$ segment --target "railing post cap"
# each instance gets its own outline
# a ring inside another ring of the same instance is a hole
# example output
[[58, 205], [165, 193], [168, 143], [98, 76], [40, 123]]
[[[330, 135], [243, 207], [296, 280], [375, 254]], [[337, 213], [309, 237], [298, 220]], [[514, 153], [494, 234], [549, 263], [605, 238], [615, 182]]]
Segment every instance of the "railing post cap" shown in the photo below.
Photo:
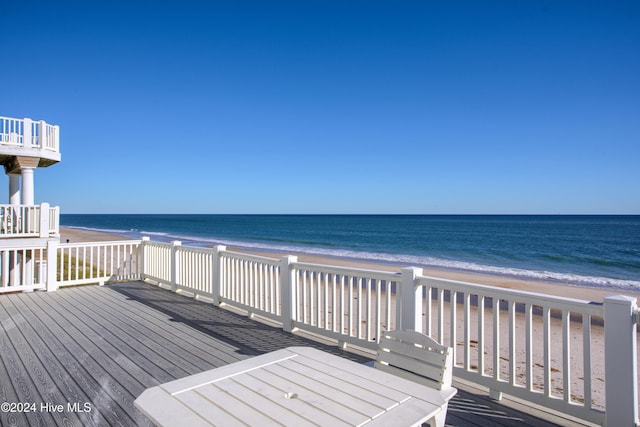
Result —
[[622, 305], [631, 306], [636, 304], [637, 300], [637, 298], [629, 296], [623, 295], [609, 295], [604, 298], [605, 303]]
[[172, 241], [171, 244], [174, 246], [179, 246], [183, 243], [181, 241], [175, 240], [176, 241]]
[[143, 241], [150, 241], [150, 237], [148, 236], [144, 236], [140, 239]]
[[410, 274], [414, 276], [422, 275], [423, 273], [423, 268], [417, 267], [405, 267], [400, 270], [405, 274]]
[[290, 263], [294, 263], [298, 261], [298, 257], [293, 255], [287, 255], [283, 257], [282, 256], [282, 261], [283, 260], [290, 264]]

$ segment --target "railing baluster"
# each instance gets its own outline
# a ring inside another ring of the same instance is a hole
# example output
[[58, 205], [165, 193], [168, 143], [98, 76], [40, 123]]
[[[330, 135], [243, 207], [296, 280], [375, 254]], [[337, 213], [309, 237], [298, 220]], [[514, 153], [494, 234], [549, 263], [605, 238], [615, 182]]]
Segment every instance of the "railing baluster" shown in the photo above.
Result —
[[372, 283], [370, 277], [366, 279], [366, 319], [365, 324], [366, 340], [369, 341], [371, 340], [371, 320], [372, 312], [371, 308], [372, 302]]
[[543, 309], [543, 335], [544, 357], [544, 395], [550, 398], [551, 394], [551, 347], [550, 339], [551, 341], [550, 320], [550, 309], [547, 305]]
[[470, 293], [466, 292], [463, 293], [464, 299], [464, 313], [463, 317], [464, 335], [464, 362], [463, 362], [465, 370], [470, 370], [471, 360], [470, 350], [471, 338], [471, 311], [470, 307], [471, 303], [470, 299], [471, 297]]
[[338, 309], [337, 302], [337, 279], [336, 274], [332, 274], [332, 280], [331, 284], [332, 290], [332, 296], [331, 311], [332, 315], [331, 329], [334, 333], [338, 331], [337, 318], [337, 313]]
[[582, 318], [583, 338], [583, 391], [584, 402], [587, 409], [591, 411], [592, 405], [592, 382], [591, 359], [591, 316], [583, 314]]
[[438, 292], [438, 315], [437, 313], [438, 319], [438, 341], [444, 345], [444, 320], [443, 322], [444, 314], [444, 289], [439, 287]]
[[452, 349], [452, 355], [453, 365], [456, 366], [457, 364], [457, 306], [457, 291], [450, 291], [449, 296], [450, 294], [450, 345]]
[[478, 372], [480, 376], [484, 376], [485, 372], [485, 360], [484, 356], [485, 340], [485, 316], [484, 309], [485, 299], [484, 295], [479, 295], [478, 298], [478, 341], [477, 345], [478, 355]]
[[493, 377], [495, 381], [500, 381], [500, 300], [496, 297], [492, 298], [493, 302]]
[[516, 383], [516, 304], [514, 300], [510, 300], [508, 304], [509, 328], [509, 382], [513, 387]]
[[570, 402], [571, 398], [570, 362], [570, 319], [571, 313], [567, 310], [563, 310], [562, 315], [562, 332], [563, 350], [563, 398], [566, 403]]
[[532, 303], [525, 303], [525, 344], [526, 372], [526, 386], [527, 390], [532, 391], [533, 389], [533, 355], [532, 346], [533, 342], [532, 307]]

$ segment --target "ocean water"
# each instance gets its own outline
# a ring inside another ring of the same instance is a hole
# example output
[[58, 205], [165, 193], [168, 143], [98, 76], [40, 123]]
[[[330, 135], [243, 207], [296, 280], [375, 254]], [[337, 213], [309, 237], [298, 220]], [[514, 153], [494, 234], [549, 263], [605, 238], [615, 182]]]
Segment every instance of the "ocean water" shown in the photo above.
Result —
[[133, 238], [147, 236], [156, 241], [180, 240], [185, 245], [205, 247], [220, 244], [276, 253], [298, 252], [368, 261], [486, 273], [537, 280], [556, 281], [563, 284], [640, 291], [640, 216], [466, 215], [163, 215], [107, 215], [61, 214], [61, 226], [117, 233]]

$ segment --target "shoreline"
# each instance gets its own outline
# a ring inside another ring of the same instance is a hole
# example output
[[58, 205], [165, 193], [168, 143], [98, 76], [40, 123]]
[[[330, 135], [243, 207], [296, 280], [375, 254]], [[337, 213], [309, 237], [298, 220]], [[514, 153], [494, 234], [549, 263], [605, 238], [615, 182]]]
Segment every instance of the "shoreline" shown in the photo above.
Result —
[[[602, 302], [605, 297], [611, 295], [625, 295], [640, 298], [640, 290], [633, 292], [620, 290], [580, 286], [548, 281], [525, 279], [475, 272], [456, 271], [429, 267], [423, 267], [423, 275], [436, 278], [523, 291], [597, 302]], [[232, 251], [274, 258], [278, 258], [285, 255], [295, 255], [300, 262], [392, 272], [399, 272], [406, 266], [355, 260], [345, 258], [290, 252], [284, 253], [250, 250], [229, 246], [227, 249]], [[60, 227], [60, 242], [65, 243], [68, 238], [70, 243], [111, 241], [118, 240], [131, 240], [130, 237], [109, 233], [90, 230]]]

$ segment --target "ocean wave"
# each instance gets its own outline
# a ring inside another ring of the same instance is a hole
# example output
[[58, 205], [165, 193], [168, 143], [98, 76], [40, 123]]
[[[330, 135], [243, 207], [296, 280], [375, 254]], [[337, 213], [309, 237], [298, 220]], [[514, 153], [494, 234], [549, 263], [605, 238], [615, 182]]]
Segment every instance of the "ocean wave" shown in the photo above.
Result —
[[170, 234], [165, 232], [160, 232], [144, 231], [140, 231], [140, 234], [144, 235], [155, 236], [170, 236]]
[[101, 229], [85, 227], [68, 227], [79, 229], [125, 235], [134, 238], [139, 238], [146, 235], [155, 237], [158, 241], [168, 242], [174, 240], [179, 240], [186, 244], [198, 247], [210, 247], [216, 245], [222, 245], [244, 249], [278, 254], [299, 253], [337, 258], [345, 258], [356, 261], [373, 262], [406, 266], [427, 267], [466, 272], [481, 273], [528, 280], [554, 282], [564, 285], [584, 286], [598, 288], [637, 291], [640, 287], [640, 281], [581, 275], [572, 273], [522, 269], [518, 268], [487, 265], [471, 262], [433, 257], [428, 256], [361, 251], [345, 249], [316, 247], [247, 241], [232, 239], [172, 234], [163, 232], [153, 232], [132, 230]]
[[626, 290], [640, 290], [640, 281], [627, 280], [539, 270], [531, 270], [508, 267], [501, 267], [462, 261], [425, 256], [348, 250], [273, 244], [225, 239], [181, 236], [185, 239], [201, 243], [197, 246], [210, 246], [216, 244], [236, 247], [248, 250], [253, 250], [277, 253], [300, 253], [338, 258], [346, 258], [350, 260], [376, 262], [388, 264], [422, 267], [428, 267], [465, 272], [471, 272], [503, 276], [529, 280], [557, 282], [566, 285], [583, 286], [599, 288]]
[[61, 225], [61, 227], [70, 229], [83, 230], [97, 232], [112, 234], [117, 234], [124, 235], [129, 234], [133, 232], [137, 232], [137, 230], [112, 229], [104, 228], [95, 228], [91, 227], [75, 226]]

